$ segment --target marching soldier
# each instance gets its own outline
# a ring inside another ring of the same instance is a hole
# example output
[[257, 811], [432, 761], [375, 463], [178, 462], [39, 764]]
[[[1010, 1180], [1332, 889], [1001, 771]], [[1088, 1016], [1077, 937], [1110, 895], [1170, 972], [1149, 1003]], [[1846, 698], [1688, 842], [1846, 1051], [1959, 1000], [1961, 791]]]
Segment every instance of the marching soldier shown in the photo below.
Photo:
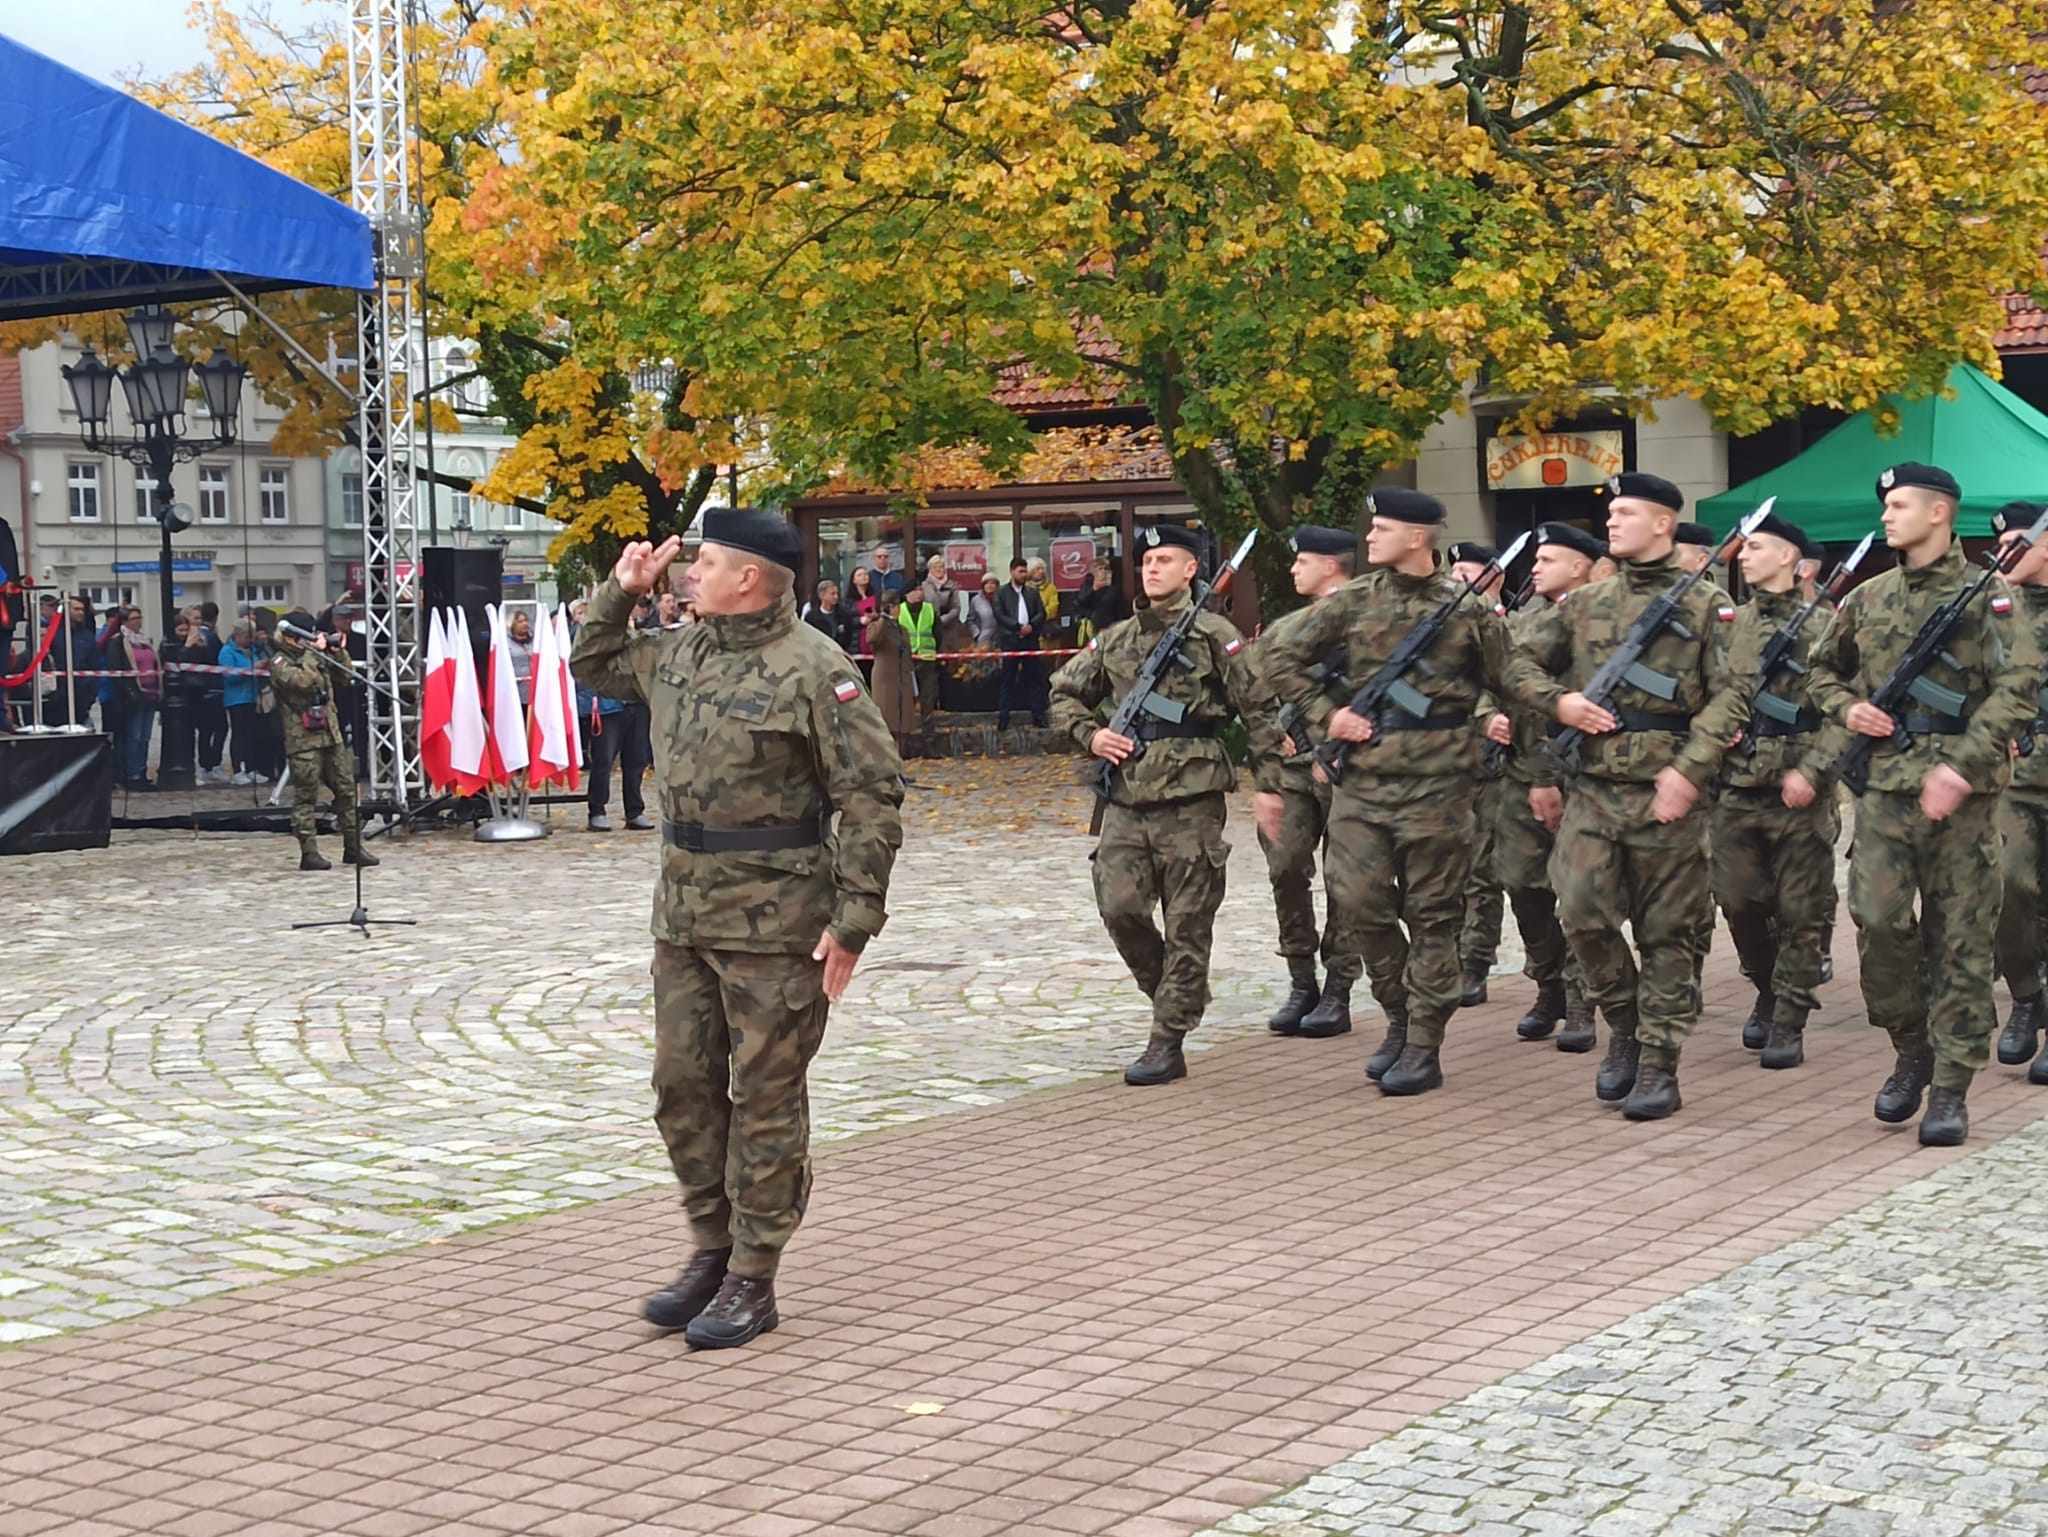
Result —
[[[1317, 852], [1323, 847], [1331, 789], [1313, 778], [1304, 724], [1299, 738], [1289, 734], [1281, 744], [1286, 755], [1280, 783], [1281, 815], [1278, 835], [1259, 834], [1274, 893], [1281, 953], [1288, 966], [1291, 986], [1286, 999], [1267, 1024], [1274, 1034], [1327, 1038], [1350, 1031], [1349, 995], [1363, 965], [1358, 955], [1338, 952], [1335, 915], [1331, 913], [1319, 937], [1327, 981], [1318, 983], [1316, 961], [1319, 941], [1312, 891]], [[1296, 590], [1311, 606], [1348, 583], [1355, 571], [1357, 538], [1354, 532], [1310, 525], [1293, 529], [1292, 542], [1296, 553], [1292, 573]], [[1304, 606], [1269, 625], [1254, 653], [1259, 660], [1269, 663], [1276, 642], [1298, 628], [1309, 608]], [[1268, 693], [1277, 693], [1272, 676], [1261, 669]]]
[[[1682, 1106], [1677, 1077], [1681, 1050], [1699, 1011], [1692, 970], [1702, 907], [1712, 900], [1700, 797], [1747, 718], [1748, 672], [1728, 655], [1734, 609], [1697, 585], [1685, 596], [1678, 618], [1647, 650], [1640, 665], [1669, 686], [1668, 697], [1631, 687], [1611, 715], [1577, 691], [1619, 644], [1638, 615], [1684, 575], [1673, 547], [1684, 495], [1662, 476], [1633, 472], [1609, 478], [1608, 546], [1620, 572], [1545, 610], [1523, 635], [1523, 647], [1554, 679], [1554, 711], [1563, 724], [1589, 734], [1582, 748], [1582, 771], [1571, 782], [1550, 866], [1562, 928], [1582, 969], [1588, 994], [1610, 1026], [1609, 1049], [1596, 1075], [1596, 1094], [1638, 1120], [1667, 1118]], [[1637, 956], [1621, 933], [1626, 924], [1633, 932]]]
[[[364, 848], [361, 838], [354, 757], [345, 744], [331, 666], [352, 674], [353, 667], [342, 639], [315, 632], [315, 618], [302, 608], [286, 614], [279, 632], [280, 649], [269, 664], [269, 679], [281, 710], [285, 748], [293, 797], [291, 827], [301, 846], [301, 871], [323, 871], [333, 868], [319, 850], [316, 837], [319, 790], [324, 782], [333, 796], [335, 817], [343, 840], [345, 863], [372, 868], [381, 862]], [[313, 637], [310, 642], [290, 632], [295, 629]]]
[[[2030, 1084], [2048, 1084], [2048, 1047], [2034, 1056], [2044, 1021], [2041, 900], [2048, 863], [2048, 688], [2038, 692], [2026, 751], [2014, 758], [2012, 780], [2000, 810], [2003, 845], [2003, 903], [1997, 931], [1997, 964], [2013, 996], [2013, 1010], [1996, 1048], [1999, 1062], [2013, 1066], [2033, 1060], [2027, 1076]], [[2048, 540], [2029, 549], [2006, 575], [2017, 591], [2022, 619], [2038, 650], [2048, 655]], [[1994, 528], [2007, 539], [2039, 518], [2042, 508], [2034, 503], [2011, 503], [1994, 516]]]
[[[1906, 462], [1885, 471], [1877, 480], [1885, 537], [1900, 564], [1851, 592], [1810, 661], [1809, 698], [1824, 716], [1851, 731], [1886, 740], [1902, 725], [1910, 740], [1878, 747], [1870, 761], [1868, 790], [1860, 797], [1850, 869], [1849, 906], [1858, 931], [1860, 979], [1869, 1019], [1891, 1036], [1897, 1059], [1873, 1106], [1878, 1120], [1894, 1124], [1912, 1118], [1932, 1084], [1918, 1138], [1924, 1145], [1957, 1145], [1967, 1137], [1967, 1089], [1988, 1058], [1995, 1007], [1991, 991], [1993, 945], [2002, 898], [1998, 828], [1999, 797], [2011, 777], [2011, 744], [2036, 712], [2041, 658], [2026, 625], [2014, 618], [2011, 591], [2001, 583], [1969, 610], [1928, 681], [1962, 700], [1955, 710], [1928, 704], [1896, 722], [1868, 699], [1904, 656], [1928, 613], [1960, 592], [1972, 576], [1953, 525], [1962, 494], [1954, 476], [1936, 466]], [[1940, 951], [1923, 955], [1923, 936]]]
[[[1835, 874], [1834, 846], [1840, 829], [1831, 764], [1844, 742], [1807, 702], [1804, 657], [1818, 641], [1821, 625], [1809, 619], [1788, 659], [1755, 697], [1745, 739], [1726, 760], [1712, 822], [1712, 881], [1745, 974], [1757, 988], [1757, 1000], [1742, 1037], [1767, 1069], [1789, 1069], [1803, 1062], [1803, 1035], [1820, 977], [1820, 953]], [[1745, 541], [1738, 559], [1755, 597], [1738, 610], [1734, 650], [1758, 654], [1803, 607], [1796, 574], [1801, 558], [1818, 558], [1818, 546], [1798, 527], [1772, 513]]]
[[[1681, 570], [1707, 572], [1699, 585], [1714, 598], [1718, 608], [1734, 608], [1734, 600], [1709, 569], [1719, 543], [1710, 528], [1696, 521], [1683, 520], [1677, 525], [1674, 553]], [[1710, 954], [1716, 926], [1716, 911], [1712, 899], [1701, 904], [1701, 916], [1694, 934], [1693, 976], [1694, 1014], [1699, 1015], [1702, 1005], [1704, 966]], [[1708, 814], [1703, 820], [1703, 835], [1709, 839], [1709, 858], [1711, 863], [1711, 838], [1714, 825], [1713, 806], [1719, 788], [1711, 783], [1703, 788]], [[1757, 1045], [1762, 1045], [1762, 1032], [1768, 1030], [1767, 1018], [1758, 1029]], [[1752, 1031], [1745, 1026], [1746, 1043]]]
[[[1519, 709], [1493, 715], [1488, 724], [1488, 738], [1509, 748], [1503, 777], [1510, 790], [1498, 806], [1493, 838], [1497, 868], [1515, 916], [1525, 951], [1525, 974], [1537, 984], [1537, 999], [1515, 1028], [1520, 1039], [1538, 1042], [1555, 1034], [1558, 1050], [1577, 1053], [1591, 1051], [1598, 1036], [1581, 971], [1559, 924], [1548, 868], [1564, 806], [1556, 763], [1542, 748], [1550, 716]], [[1541, 621], [1543, 612], [1589, 583], [1594, 562], [1607, 554], [1605, 544], [1570, 524], [1546, 523], [1538, 527], [1532, 577], [1534, 598], [1507, 619], [1512, 643]]]
[[[1460, 933], [1461, 1007], [1475, 1007], [1487, 1001], [1489, 976], [1498, 956], [1505, 906], [1504, 891], [1496, 869], [1495, 828], [1508, 787], [1504, 773], [1490, 765], [1482, 747], [1477, 838], [1467, 889], [1464, 923]], [[1477, 541], [1457, 541], [1448, 547], [1449, 573], [1454, 581], [1462, 583], [1484, 577], [1499, 553], [1493, 546]], [[1473, 596], [1494, 605], [1497, 616], [1505, 617], [1497, 603], [1504, 575], [1496, 568]], [[1492, 699], [1482, 697], [1474, 727], [1483, 737], [1485, 724], [1496, 713]]]
[[1440, 1050], [1447, 1021], [1460, 1002], [1458, 945], [1475, 837], [1479, 739], [1471, 724], [1482, 691], [1521, 702], [1541, 693], [1546, 682], [1533, 667], [1511, 655], [1504, 626], [1488, 606], [1469, 600], [1455, 610], [1412, 681], [1428, 698], [1426, 715], [1390, 709], [1378, 724], [1326, 697], [1313, 669], [1335, 658], [1355, 683], [1373, 676], [1413, 628], [1455, 597], [1461, 588], [1436, 567], [1435, 543], [1444, 515], [1440, 502], [1416, 491], [1389, 488], [1368, 497], [1367, 572], [1310, 610], [1302, 624], [1278, 643], [1269, 668], [1319, 737], [1361, 745], [1333, 790], [1326, 871], [1340, 954], [1362, 953], [1376, 999], [1388, 1016], [1388, 1033], [1365, 1068], [1386, 1095], [1415, 1095], [1442, 1086]]
[[[1186, 711], [1175, 726], [1151, 717], [1141, 728], [1149, 747], [1128, 765], [1134, 741], [1102, 726], [1096, 710], [1126, 694], [1160, 637], [1191, 602], [1190, 587], [1199, 569], [1197, 536], [1186, 528], [1163, 524], [1146, 530], [1140, 572], [1149, 606], [1106, 630], [1059, 670], [1052, 681], [1052, 723], [1091, 755], [1120, 766], [1092, 866], [1099, 913], [1125, 963], [1154, 1006], [1148, 1047], [1124, 1072], [1126, 1083], [1147, 1087], [1186, 1077], [1182, 1039], [1198, 1025], [1209, 1000], [1208, 970], [1214, 916], [1224, 896], [1228, 847], [1223, 838], [1227, 801], [1236, 773], [1218, 735], [1234, 714], [1242, 718], [1251, 737], [1259, 827], [1270, 839], [1281, 833], [1281, 765], [1274, 703], [1255, 672], [1243, 639], [1229, 621], [1214, 613], [1200, 614], [1182, 656], [1187, 664], [1170, 669], [1160, 691]], [[1164, 933], [1153, 921], [1154, 907], [1161, 910]]]
[[778, 1326], [774, 1284], [781, 1255], [803, 1217], [812, 1185], [806, 1071], [863, 949], [883, 925], [890, 872], [900, 841], [901, 765], [890, 732], [849, 658], [820, 631], [799, 622], [791, 594], [801, 555], [794, 527], [772, 511], [708, 509], [693, 569], [699, 622], [672, 630], [632, 631], [634, 601], [664, 583], [681, 541], [627, 543], [611, 576], [592, 598], [570, 660], [576, 679], [599, 695], [648, 703], [660, 774], [664, 846], [654, 905], [655, 1117], [681, 1188], [695, 1252], [675, 1282], [647, 1300], [644, 1316], [701, 1348], [737, 1347]]

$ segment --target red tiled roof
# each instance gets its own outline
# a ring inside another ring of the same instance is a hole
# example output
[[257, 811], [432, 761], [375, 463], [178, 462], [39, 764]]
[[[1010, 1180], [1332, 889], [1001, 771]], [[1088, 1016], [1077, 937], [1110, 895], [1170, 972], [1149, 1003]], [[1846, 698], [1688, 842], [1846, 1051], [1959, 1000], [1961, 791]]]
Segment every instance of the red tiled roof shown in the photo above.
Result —
[[1058, 382], [1036, 373], [1028, 364], [1019, 363], [1003, 368], [994, 395], [995, 402], [1014, 410], [1026, 413], [1056, 410], [1108, 410], [1125, 403], [1117, 379], [1105, 370], [1095, 369], [1074, 382]]
[[2014, 293], [2005, 297], [2007, 324], [1995, 334], [1995, 346], [2002, 353], [2023, 353], [2048, 352], [2048, 312], [2026, 295]]

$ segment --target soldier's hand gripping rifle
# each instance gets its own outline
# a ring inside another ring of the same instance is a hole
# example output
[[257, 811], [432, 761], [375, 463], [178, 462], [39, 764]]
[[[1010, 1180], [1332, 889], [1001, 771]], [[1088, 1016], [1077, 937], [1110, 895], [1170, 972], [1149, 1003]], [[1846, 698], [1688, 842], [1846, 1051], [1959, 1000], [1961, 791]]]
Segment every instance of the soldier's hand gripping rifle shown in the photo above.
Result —
[[[1800, 633], [1813, 614], [1826, 602], [1839, 603], [1854, 574], [1874, 542], [1875, 532], [1867, 535], [1837, 568], [1813, 599], [1798, 610], [1767, 642], [1759, 663], [1753, 709], [1754, 713], [1792, 728], [1800, 725], [1801, 711], [1771, 689], [1783, 673], [1804, 674], [1807, 669], [1794, 655]], [[1753, 757], [1758, 738], [1754, 729], [1744, 732], [1743, 752]]]
[[[1408, 630], [1389, 657], [1348, 700], [1345, 707], [1366, 719], [1373, 728], [1372, 744], [1380, 740], [1387, 711], [1396, 709], [1417, 722], [1429, 719], [1433, 701], [1405, 679], [1410, 671], [1429, 671], [1425, 659], [1464, 600], [1492, 579], [1493, 575], [1515, 559], [1531, 537], [1525, 531], [1452, 596]], [[1352, 743], [1330, 739], [1315, 749], [1315, 756], [1331, 783], [1340, 783]]]
[[[1165, 630], [1142, 665], [1132, 685], [1107, 722], [1106, 729], [1134, 742], [1122, 764], [1135, 763], [1145, 755], [1147, 743], [1138, 726], [1145, 716], [1176, 726], [1185, 718], [1186, 707], [1158, 692], [1168, 670], [1179, 661], [1187, 640], [1206, 605], [1213, 597], [1226, 592], [1258, 536], [1255, 527], [1211, 580], [1197, 585], [1187, 609]], [[1095, 804], [1090, 823], [1091, 835], [1098, 834], [1121, 765], [1104, 760], [1098, 769]]]
[[[1496, 777], [1502, 772], [1512, 748], [1489, 738], [1483, 745], [1481, 751], [1482, 770], [1489, 777]], [[1518, 588], [1504, 599], [1501, 605], [1502, 618], [1519, 610], [1534, 591], [1534, 570]]]
[[[1642, 657], [1667, 629], [1689, 640], [1694, 637], [1678, 617], [1679, 606], [1695, 585], [1768, 517], [1776, 500], [1771, 496], [1741, 522], [1702, 569], [1688, 572], [1650, 603], [1634, 621], [1618, 647], [1579, 692], [1597, 707], [1612, 713], [1616, 696], [1625, 685], [1668, 701], [1677, 695], [1676, 681], [1643, 665]], [[1580, 766], [1580, 747], [1586, 733], [1569, 726], [1547, 739], [1547, 749], [1567, 772], [1576, 772]]]
[[1931, 682], [1924, 674], [1937, 659], [1958, 665], [1946, 648], [1973, 603], [1996, 580], [2012, 568], [2027, 550], [2048, 534], [2048, 510], [2029, 529], [1988, 557], [1984, 566], [1963, 590], [1929, 614], [1897, 665], [1868, 702], [1893, 720], [1893, 730], [1887, 738], [1858, 734], [1834, 764], [1834, 773], [1858, 796], [1868, 789], [1870, 761], [1878, 745], [1889, 741], [1904, 750], [1913, 740], [1903, 717], [1909, 703], [1919, 703], [1935, 714], [1960, 719], [1968, 697]]

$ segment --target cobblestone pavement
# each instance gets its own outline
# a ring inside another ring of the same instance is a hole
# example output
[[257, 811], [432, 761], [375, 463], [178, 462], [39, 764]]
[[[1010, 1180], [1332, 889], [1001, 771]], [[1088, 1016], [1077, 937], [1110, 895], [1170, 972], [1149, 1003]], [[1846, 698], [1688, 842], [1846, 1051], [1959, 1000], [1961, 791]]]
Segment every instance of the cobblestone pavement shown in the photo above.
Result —
[[[418, 917], [418, 929], [290, 931], [292, 920], [347, 917], [350, 874], [299, 875], [289, 839], [262, 835], [123, 832], [110, 850], [0, 861], [0, 908], [28, 918], [13, 929], [0, 1023], [0, 1344], [91, 1326], [182, 1301], [669, 1181], [647, 1111], [651, 1016], [647, 922], [656, 846], [650, 834], [585, 832], [581, 806], [554, 808], [555, 835], [541, 844], [482, 846], [453, 831], [376, 842], [385, 862], [365, 883], [371, 917]], [[1101, 933], [1087, 879], [1087, 805], [1068, 758], [917, 763], [888, 928], [867, 956], [812, 1073], [813, 1114], [821, 1141], [918, 1120], [1116, 1069], [1144, 1043], [1148, 1010]], [[1219, 921], [1214, 1006], [1192, 1049], [1260, 1031], [1279, 986], [1269, 889], [1244, 796], [1233, 809], [1230, 893]], [[1501, 969], [1521, 961], [1510, 934]]]
[[2048, 1123], [2040, 1122], [1704, 1286], [1662, 1303], [1428, 1417], [1268, 1503], [1211, 1527], [1209, 1537], [1407, 1537], [1412, 1534], [1710, 1537], [1742, 1533], [1816, 1534], [1820, 1537], [2035, 1537], [2048, 1532], [2048, 1199], [2039, 1174], [2048, 1155]]

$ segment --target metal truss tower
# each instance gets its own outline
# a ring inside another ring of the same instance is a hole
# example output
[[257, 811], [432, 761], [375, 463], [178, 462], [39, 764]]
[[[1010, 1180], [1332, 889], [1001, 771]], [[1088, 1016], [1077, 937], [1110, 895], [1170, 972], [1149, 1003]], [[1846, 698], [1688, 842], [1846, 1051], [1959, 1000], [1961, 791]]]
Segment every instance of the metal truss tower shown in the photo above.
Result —
[[349, 0], [348, 65], [352, 205], [369, 219], [377, 242], [377, 287], [361, 298], [358, 317], [359, 417], [363, 512], [364, 604], [369, 674], [389, 690], [367, 689], [368, 763], [372, 798], [407, 808], [425, 791], [419, 755], [419, 540], [416, 516], [412, 393], [423, 376], [424, 340], [417, 289], [424, 269], [423, 227], [410, 176], [412, 142], [404, 0]]

